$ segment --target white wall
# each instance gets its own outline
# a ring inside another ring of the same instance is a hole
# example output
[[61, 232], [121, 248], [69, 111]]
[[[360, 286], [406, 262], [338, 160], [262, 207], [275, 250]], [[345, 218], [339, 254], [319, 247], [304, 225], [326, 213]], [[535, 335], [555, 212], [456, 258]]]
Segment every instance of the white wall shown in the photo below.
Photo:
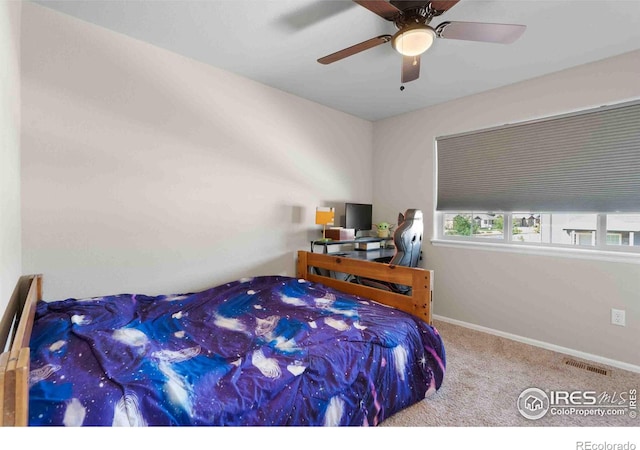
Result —
[[[411, 207], [421, 208], [425, 213], [424, 265], [435, 272], [434, 312], [438, 315], [636, 366], [640, 366], [640, 265], [614, 262], [594, 261], [433, 246], [429, 240], [433, 236], [434, 182], [434, 140], [436, 136], [468, 131], [640, 98], [640, 50], [627, 54], [553, 74], [374, 123], [374, 202], [378, 211], [387, 217], [395, 217], [398, 211]], [[626, 309], [627, 327], [610, 326], [611, 307]]]
[[372, 123], [353, 117], [27, 2], [23, 7], [22, 60], [22, 153], [23, 265], [25, 273], [44, 273], [44, 296], [49, 299], [133, 292], [153, 294], [193, 291], [246, 276], [266, 274], [294, 274], [295, 250], [308, 249], [310, 239], [321, 236], [321, 228], [314, 223], [316, 205], [343, 206], [345, 201], [372, 201]]
[[4, 310], [21, 272], [20, 172], [20, 94], [21, 90], [20, 75], [20, 20], [22, 3], [15, 1], [1, 1], [0, 6], [0, 315]]

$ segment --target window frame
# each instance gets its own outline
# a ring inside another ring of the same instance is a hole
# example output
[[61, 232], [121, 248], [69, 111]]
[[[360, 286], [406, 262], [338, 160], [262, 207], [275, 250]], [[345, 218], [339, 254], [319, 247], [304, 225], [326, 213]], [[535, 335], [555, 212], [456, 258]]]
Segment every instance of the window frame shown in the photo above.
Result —
[[[640, 246], [607, 244], [606, 240], [607, 234], [607, 213], [591, 213], [596, 215], [595, 245], [584, 245], [538, 242], [517, 242], [512, 234], [513, 220], [513, 212], [495, 212], [504, 216], [503, 234], [502, 239], [487, 239], [474, 236], [445, 235], [444, 224], [445, 214], [469, 214], [478, 213], [478, 211], [434, 211], [434, 231], [431, 243], [436, 246], [494, 250], [528, 254], [533, 254], [592, 259], [620, 262], [630, 262], [640, 264]], [[540, 214], [567, 214], [575, 214], [572, 212], [557, 211], [553, 213], [540, 212]]]

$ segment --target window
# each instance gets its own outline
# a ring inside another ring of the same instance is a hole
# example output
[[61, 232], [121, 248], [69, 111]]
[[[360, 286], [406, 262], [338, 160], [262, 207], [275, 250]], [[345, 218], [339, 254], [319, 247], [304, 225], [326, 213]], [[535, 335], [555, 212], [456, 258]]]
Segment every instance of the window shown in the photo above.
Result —
[[444, 219], [444, 234], [447, 236], [470, 236], [483, 239], [503, 239], [504, 216], [500, 214], [481, 212], [479, 213], [461, 213], [445, 214]]
[[435, 180], [436, 196], [435, 200], [436, 240], [454, 241], [506, 248], [550, 248], [571, 249], [563, 254], [593, 254], [602, 257], [628, 260], [628, 254], [635, 253], [633, 259], [640, 263], [640, 112], [640, 100], [516, 123], [500, 125], [490, 128], [436, 137], [435, 154], [436, 167]]
[[537, 212], [519, 211], [511, 214], [512, 220], [511, 234], [514, 241], [522, 243], [551, 243], [549, 214], [545, 215]]
[[609, 214], [607, 217], [607, 223], [606, 230], [607, 234], [606, 241], [606, 245], [619, 246], [640, 247], [640, 214]]
[[551, 242], [554, 244], [584, 246], [595, 246], [597, 242], [597, 214], [572, 214], [562, 213], [562, 214], [552, 214], [552, 238]]
[[634, 252], [640, 254], [640, 214], [609, 214], [545, 213], [526, 211], [518, 211], [506, 213], [482, 212], [448, 212], [435, 214], [440, 223], [436, 240], [459, 241], [463, 242], [513, 244], [525, 247], [577, 248], [603, 251]]
[[620, 233], [607, 233], [606, 240], [606, 244], [609, 245], [621, 245], [622, 243], [622, 234]]

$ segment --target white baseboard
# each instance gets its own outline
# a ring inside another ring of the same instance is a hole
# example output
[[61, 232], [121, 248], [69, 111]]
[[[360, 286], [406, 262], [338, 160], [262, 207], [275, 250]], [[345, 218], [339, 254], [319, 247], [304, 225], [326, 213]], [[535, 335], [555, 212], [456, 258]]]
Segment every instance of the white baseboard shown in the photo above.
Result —
[[493, 335], [541, 348], [587, 360], [636, 373], [640, 373], [640, 366], [635, 365], [599, 356], [533, 339], [524, 337], [501, 331], [470, 323], [437, 315], [433, 315], [433, 319], [438, 320]]

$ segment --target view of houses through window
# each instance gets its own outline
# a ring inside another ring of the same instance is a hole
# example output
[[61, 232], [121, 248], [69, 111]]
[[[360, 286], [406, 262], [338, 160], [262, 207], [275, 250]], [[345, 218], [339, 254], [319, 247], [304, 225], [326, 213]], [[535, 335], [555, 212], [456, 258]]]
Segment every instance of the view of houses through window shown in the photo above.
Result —
[[614, 249], [640, 252], [640, 214], [608, 214], [544, 213], [524, 211], [505, 213], [479, 212], [453, 212], [443, 213], [441, 239], [465, 239], [477, 241], [518, 243], [531, 245], [560, 246], [574, 246], [597, 249]]

